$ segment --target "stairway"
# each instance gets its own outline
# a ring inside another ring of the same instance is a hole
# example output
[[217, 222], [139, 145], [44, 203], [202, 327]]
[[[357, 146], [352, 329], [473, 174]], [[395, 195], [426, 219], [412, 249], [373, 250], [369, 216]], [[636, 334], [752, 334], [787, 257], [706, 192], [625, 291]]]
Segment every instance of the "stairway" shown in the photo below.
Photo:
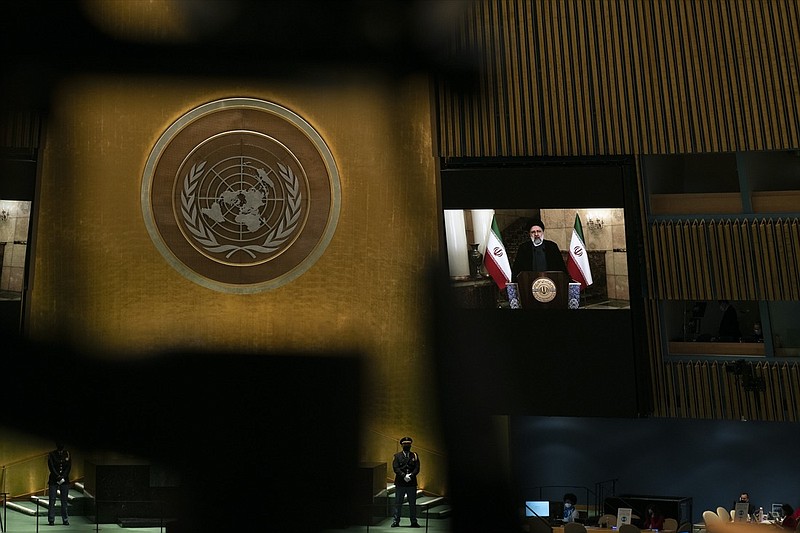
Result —
[[[451, 512], [451, 508], [445, 497], [426, 494], [423, 490], [417, 490], [417, 515], [420, 520], [432, 520], [448, 518]], [[373, 503], [369, 512], [372, 525], [378, 524], [393, 515], [395, 502], [395, 484], [389, 483], [386, 488], [373, 497]], [[48, 512], [48, 495], [33, 495], [27, 500], [15, 500], [7, 502], [7, 509], [31, 516], [47, 517]], [[84, 492], [84, 486], [80, 483], [73, 483], [69, 493], [69, 516], [86, 516], [86, 510], [90, 508], [86, 503], [91, 497]], [[161, 520], [132, 518], [119, 518], [119, 524], [123, 527], [157, 527], [161, 524]], [[401, 517], [408, 518], [410, 513], [407, 500], [401, 508]], [[56, 517], [60, 519], [60, 500], [56, 500]]]
[[[416, 502], [418, 519], [441, 519], [449, 517], [451, 512], [451, 507], [447, 501], [446, 497], [429, 495], [421, 490], [417, 490], [417, 498]], [[395, 498], [395, 484], [388, 484], [385, 493], [383, 497], [387, 505], [389, 517], [394, 513]], [[409, 506], [407, 500], [403, 504], [401, 510], [401, 517], [409, 518]], [[377, 501], [380, 495], [375, 497]]]
[[[30, 516], [47, 516], [49, 507], [49, 497], [46, 495], [33, 495], [27, 500], [16, 500], [8, 501], [6, 505], [8, 509]], [[80, 483], [73, 483], [68, 495], [69, 507], [68, 511], [70, 516], [79, 516], [85, 514], [85, 502], [88, 497], [84, 492], [84, 486]], [[60, 518], [60, 511], [61, 507], [60, 498], [55, 502], [56, 510], [56, 516]]]

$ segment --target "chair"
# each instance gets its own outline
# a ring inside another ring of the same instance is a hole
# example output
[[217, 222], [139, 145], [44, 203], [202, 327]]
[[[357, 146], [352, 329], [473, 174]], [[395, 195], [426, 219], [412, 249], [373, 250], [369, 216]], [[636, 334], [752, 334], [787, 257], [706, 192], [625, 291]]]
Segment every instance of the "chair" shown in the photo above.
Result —
[[552, 528], [549, 523], [549, 522], [539, 517], [527, 517], [527, 529], [528, 533], [551, 533], [553, 532]]
[[693, 525], [690, 521], [685, 521], [680, 524], [677, 529], [677, 533], [693, 533]]
[[732, 520], [732, 516], [730, 511], [724, 507], [720, 506], [716, 510], [718, 515], [723, 522], [731, 522]]
[[610, 528], [616, 526], [617, 519], [615, 515], [611, 514], [603, 514], [598, 520], [598, 526], [603, 527]]
[[587, 533], [586, 527], [582, 524], [577, 522], [569, 522], [564, 525], [564, 533]]
[[637, 526], [632, 524], [622, 524], [618, 529], [618, 533], [641, 533], [641, 529]]
[[[678, 532], [678, 521], [673, 518], [664, 518], [663, 529], [667, 531], [673, 531]], [[688, 531], [691, 533], [691, 529]]]
[[709, 510], [705, 510], [702, 514], [705, 525], [706, 531], [710, 533], [713, 533], [720, 530], [723, 524], [722, 520], [716, 512]]

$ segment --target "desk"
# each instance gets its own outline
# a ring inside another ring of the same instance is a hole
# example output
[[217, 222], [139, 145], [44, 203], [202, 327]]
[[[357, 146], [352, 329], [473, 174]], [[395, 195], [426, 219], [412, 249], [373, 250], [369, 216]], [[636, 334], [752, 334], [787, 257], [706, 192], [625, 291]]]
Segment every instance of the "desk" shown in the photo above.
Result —
[[668, 343], [668, 350], [670, 355], [704, 355], [713, 356], [717, 355], [730, 356], [765, 356], [765, 349], [763, 343], [745, 343], [723, 342], [680, 342], [672, 341]]
[[[721, 525], [725, 527], [739, 527], [750, 526], [751, 528], [756, 527], [764, 527], [777, 528], [783, 530], [780, 521], [766, 521], [762, 522], [723, 522]], [[707, 530], [705, 522], [693, 523], [693, 533], [706, 533]]]
[[450, 283], [453, 290], [454, 303], [457, 308], [476, 309], [492, 309], [497, 307], [497, 286], [492, 278], [485, 278], [481, 279], [455, 280]]
[[[616, 533], [619, 531], [615, 528], [605, 528], [593, 526], [586, 526], [587, 533]], [[641, 532], [644, 533], [654, 533], [658, 531], [658, 533], [676, 533], [676, 530], [659, 530], [642, 529]], [[552, 526], [552, 533], [564, 533], [564, 526]]]

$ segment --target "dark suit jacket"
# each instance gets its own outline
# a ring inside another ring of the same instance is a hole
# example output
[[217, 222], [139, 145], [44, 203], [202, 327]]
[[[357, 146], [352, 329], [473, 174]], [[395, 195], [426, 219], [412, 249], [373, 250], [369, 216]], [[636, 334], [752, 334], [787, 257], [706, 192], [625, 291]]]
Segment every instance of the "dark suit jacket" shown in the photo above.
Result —
[[736, 309], [732, 306], [729, 306], [724, 312], [719, 326], [718, 337], [720, 340], [736, 342], [741, 336]]
[[57, 484], [60, 479], [64, 479], [66, 483], [69, 483], [69, 476], [71, 469], [71, 455], [66, 449], [49, 451], [47, 462], [49, 471], [48, 484]]
[[[395, 486], [417, 486], [417, 477], [420, 471], [420, 464], [418, 455], [414, 452], [409, 452], [407, 459], [402, 451], [395, 454], [393, 458], [393, 470], [395, 474]], [[404, 480], [405, 474], [411, 474], [411, 480], [407, 482]]]
[[[518, 274], [523, 271], [535, 271], [533, 264], [533, 244], [531, 240], [527, 240], [520, 245], [517, 251], [512, 267], [512, 281], [516, 282]], [[565, 263], [557, 244], [549, 240], [544, 240], [543, 244], [547, 263], [547, 270], [556, 271], [561, 271], [568, 275]]]

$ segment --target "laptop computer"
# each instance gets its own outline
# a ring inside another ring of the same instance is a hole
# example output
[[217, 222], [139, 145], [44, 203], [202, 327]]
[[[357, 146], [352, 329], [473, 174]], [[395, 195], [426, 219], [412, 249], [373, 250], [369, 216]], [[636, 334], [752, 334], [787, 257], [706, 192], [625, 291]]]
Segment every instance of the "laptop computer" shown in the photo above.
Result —
[[550, 518], [550, 501], [525, 501], [525, 517], [533, 517], [535, 516], [547, 520]]

